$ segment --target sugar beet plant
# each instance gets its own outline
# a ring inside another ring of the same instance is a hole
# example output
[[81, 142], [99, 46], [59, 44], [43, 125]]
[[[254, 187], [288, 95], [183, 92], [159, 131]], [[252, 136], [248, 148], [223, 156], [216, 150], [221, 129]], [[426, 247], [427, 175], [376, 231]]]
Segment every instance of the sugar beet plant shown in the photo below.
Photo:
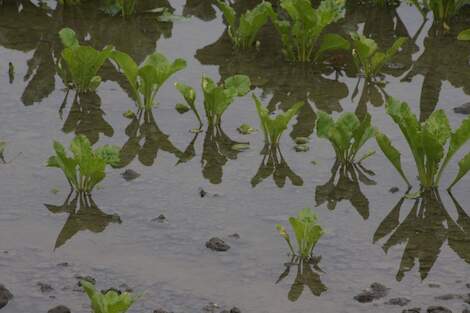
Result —
[[236, 97], [240, 97], [245, 95], [249, 92], [251, 84], [249, 77], [245, 75], [235, 75], [228, 78], [221, 84], [217, 84], [210, 78], [206, 76], [202, 76], [202, 88], [204, 96], [204, 108], [209, 125], [220, 125], [222, 115], [233, 102]]
[[89, 46], [84, 46], [80, 45], [73, 30], [69, 28], [64, 28], [58, 33], [65, 48], [64, 48], [61, 54], [61, 57], [57, 65], [58, 74], [67, 85], [71, 85], [78, 93], [82, 93], [96, 90], [101, 82], [101, 78], [98, 74], [98, 72], [102, 66], [110, 56], [114, 48], [111, 46], [106, 46], [103, 50], [99, 51]]
[[351, 33], [352, 44], [353, 48], [352, 53], [354, 62], [358, 70], [365, 76], [367, 80], [371, 80], [376, 77], [387, 63], [391, 61], [394, 56], [398, 53], [400, 49], [406, 42], [408, 38], [402, 37], [398, 38], [389, 49], [384, 52], [379, 51], [377, 43], [372, 39], [357, 33]]
[[72, 156], [68, 155], [63, 145], [56, 141], [52, 144], [55, 151], [55, 155], [50, 157], [47, 163], [48, 167], [60, 168], [66, 177], [72, 189], [80, 193], [90, 193], [96, 185], [106, 177], [105, 170], [107, 165], [116, 166], [119, 162], [119, 148], [110, 145], [106, 145], [93, 150], [89, 141], [84, 135], [80, 135], [71, 141], [70, 149]]
[[[417, 118], [408, 105], [393, 98], [389, 98], [387, 105], [387, 112], [399, 127], [405, 138], [409, 146], [416, 164], [418, 175], [421, 185], [425, 189], [434, 188], [438, 187], [443, 172], [451, 160], [460, 149], [470, 138], [470, 118], [465, 119], [460, 126], [453, 133], [446, 115], [443, 110], [434, 111], [426, 121], [420, 123]], [[390, 139], [380, 131], [376, 130], [376, 140], [381, 149], [389, 160], [409, 186], [411, 186], [402, 168], [401, 161], [401, 154], [391, 143]], [[470, 169], [470, 153], [468, 153], [458, 162], [459, 172], [448, 189], [452, 188]], [[447, 153], [445, 148], [448, 143]]]
[[131, 293], [125, 292], [119, 293], [114, 290], [110, 290], [104, 293], [96, 289], [94, 285], [87, 281], [81, 279], [80, 284], [86, 293], [90, 300], [93, 313], [126, 313], [136, 300]]
[[344, 38], [336, 34], [322, 34], [325, 28], [332, 23], [337, 21], [343, 17], [345, 0], [323, 0], [320, 4], [318, 8], [314, 8], [310, 0], [281, 0], [280, 5], [288, 14], [289, 19], [282, 19], [277, 16], [272, 20], [277, 30], [280, 35], [283, 46], [283, 53], [289, 61], [298, 62], [303, 62], [318, 61], [325, 53], [333, 50], [346, 49], [350, 48], [349, 42]]
[[270, 113], [262, 104], [258, 98], [254, 94], [253, 97], [260, 120], [261, 127], [263, 131], [265, 138], [265, 144], [272, 146], [278, 146], [281, 137], [283, 133], [287, 128], [290, 121], [298, 112], [304, 104], [303, 102], [298, 102], [293, 105], [289, 110], [284, 113], [281, 113], [273, 117]]
[[234, 46], [240, 49], [247, 49], [253, 47], [256, 41], [256, 37], [260, 29], [267, 23], [270, 18], [274, 16], [274, 12], [270, 2], [263, 1], [251, 10], [248, 10], [237, 19], [236, 11], [228, 4], [224, 1], [220, 0], [216, 0], [216, 5], [222, 12], [228, 24], [228, 34]]
[[290, 237], [285, 228], [281, 225], [277, 223], [276, 228], [281, 236], [286, 240], [292, 255], [300, 257], [302, 259], [310, 259], [312, 256], [313, 250], [318, 241], [324, 233], [322, 227], [318, 224], [316, 215], [308, 207], [299, 212], [297, 217], [289, 217], [289, 222], [294, 232], [297, 243], [298, 252], [296, 252], [291, 242]]
[[342, 165], [350, 165], [355, 162], [359, 163], [374, 153], [373, 151], [367, 153], [359, 159], [356, 159], [358, 153], [365, 143], [374, 136], [374, 130], [371, 124], [371, 116], [367, 113], [362, 121], [353, 113], [348, 112], [343, 113], [335, 122], [331, 116], [324, 112], [320, 111], [318, 114], [316, 125], [317, 133], [318, 137], [328, 139], [333, 146], [337, 160]]
[[186, 67], [186, 61], [179, 58], [172, 62], [171, 62], [161, 53], [154, 53], [148, 56], [140, 66], [126, 53], [119, 51], [113, 51], [110, 58], [115, 62], [126, 77], [130, 85], [133, 99], [135, 100], [139, 109], [143, 109], [150, 110], [154, 106], [156, 94], [162, 86], [172, 75]]

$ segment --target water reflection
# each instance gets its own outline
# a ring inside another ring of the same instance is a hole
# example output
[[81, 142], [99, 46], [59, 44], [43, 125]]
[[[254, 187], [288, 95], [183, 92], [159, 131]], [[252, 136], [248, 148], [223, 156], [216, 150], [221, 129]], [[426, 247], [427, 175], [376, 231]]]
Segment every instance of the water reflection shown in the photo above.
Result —
[[[352, 97], [353, 101], [360, 92], [360, 98], [359, 96], [358, 104], [355, 111], [356, 115], [360, 118], [364, 118], [368, 111], [368, 104], [370, 103], [375, 107], [379, 107], [383, 105], [388, 96], [388, 95], [380, 83], [364, 80], [359, 78], [356, 86], [353, 92]], [[358, 90], [363, 86], [362, 87], [361, 91]], [[363, 82], [361, 85], [361, 81]]]
[[400, 222], [400, 214], [405, 198], [401, 198], [395, 206], [380, 224], [373, 237], [374, 243], [388, 237], [382, 246], [386, 254], [394, 246], [405, 244], [403, 255], [396, 277], [398, 281], [402, 280], [407, 272], [411, 271], [418, 262], [421, 280], [425, 280], [437, 259], [445, 242], [466, 262], [470, 264], [470, 218], [453, 196], [449, 194], [457, 210], [458, 218], [454, 221], [445, 208], [437, 190], [429, 190], [424, 192], [420, 198], [416, 199], [409, 213]]
[[317, 186], [315, 192], [316, 207], [326, 203], [329, 210], [334, 210], [339, 201], [348, 200], [364, 220], [368, 219], [369, 215], [369, 202], [366, 196], [362, 193], [360, 185], [361, 183], [365, 185], [374, 185], [377, 183], [368, 177], [375, 175], [373, 172], [367, 169], [360, 164], [347, 165], [343, 165], [336, 161], [331, 171], [331, 177], [328, 182], [323, 185]]
[[122, 168], [128, 166], [137, 156], [140, 163], [146, 166], [152, 166], [156, 160], [160, 149], [174, 155], [178, 158], [182, 158], [183, 154], [170, 140], [168, 135], [161, 131], [158, 126], [151, 110], [139, 110], [136, 114], [132, 116], [129, 124], [124, 131], [129, 138], [120, 151], [120, 163], [118, 167]]
[[275, 145], [266, 144], [263, 149], [261, 153], [263, 157], [262, 161], [258, 170], [254, 177], [252, 178], [251, 183], [252, 187], [255, 187], [264, 180], [270, 176], [272, 176], [274, 181], [276, 185], [280, 188], [284, 187], [287, 177], [293, 185], [298, 186], [302, 186], [303, 182], [302, 178], [298, 175], [290, 168], [285, 159], [279, 146]]
[[62, 246], [74, 236], [81, 231], [87, 230], [97, 234], [103, 232], [110, 223], [121, 223], [121, 220], [119, 216], [115, 214], [107, 214], [100, 210], [90, 195], [88, 195], [81, 193], [70, 193], [62, 205], [45, 204], [46, 208], [53, 214], [60, 214], [64, 213], [69, 215], [56, 240], [54, 247], [54, 249], [60, 248]]
[[[76, 95], [73, 100], [72, 105], [64, 122], [62, 129], [64, 133], [69, 133], [73, 132], [77, 135], [85, 135], [89, 140], [91, 144], [98, 142], [101, 133], [102, 134], [108, 137], [112, 137], [114, 133], [112, 126], [104, 119], [105, 112], [101, 108], [101, 98], [95, 93], [87, 93], [85, 94]], [[63, 111], [66, 107], [67, 103], [68, 93], [67, 93], [59, 110], [59, 113], [62, 118]]]
[[322, 272], [318, 265], [319, 260], [310, 260], [298, 259], [295, 257], [293, 257], [290, 262], [284, 264], [286, 268], [281, 274], [275, 284], [277, 284], [289, 276], [292, 267], [296, 268], [296, 275], [293, 283], [288, 294], [288, 299], [293, 302], [297, 301], [302, 294], [306, 286], [310, 290], [312, 294], [316, 296], [320, 296], [323, 292], [327, 291], [327, 287], [323, 283], [318, 273]]
[[195, 16], [200, 19], [204, 21], [208, 21], [212, 20], [216, 18], [216, 10], [214, 7], [214, 1], [210, 0], [186, 0], [183, 10], [183, 16]]

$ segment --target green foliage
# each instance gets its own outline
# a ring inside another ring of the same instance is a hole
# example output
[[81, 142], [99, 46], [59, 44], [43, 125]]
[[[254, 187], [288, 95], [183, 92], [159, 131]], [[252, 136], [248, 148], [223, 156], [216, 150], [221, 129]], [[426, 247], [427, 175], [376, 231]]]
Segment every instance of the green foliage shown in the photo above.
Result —
[[147, 56], [142, 65], [138, 66], [132, 58], [126, 53], [119, 51], [113, 51], [111, 55], [112, 61], [113, 59], [126, 77], [131, 87], [133, 97], [140, 109], [151, 109], [155, 103], [155, 96], [163, 84], [175, 73], [185, 68], [186, 66], [186, 61], [179, 58], [172, 63], [162, 54], [157, 52]]
[[113, 16], [119, 14], [119, 13], [123, 16], [121, 17], [127, 18], [131, 16], [135, 13], [136, 1], [138, 0], [107, 0], [103, 2], [105, 3], [103, 8], [104, 12], [108, 14]]
[[273, 145], [278, 145], [281, 137], [283, 133], [287, 128], [290, 121], [298, 112], [304, 104], [302, 101], [294, 104], [289, 110], [284, 113], [280, 113], [273, 118], [270, 113], [262, 104], [258, 98], [254, 94], [253, 97], [260, 120], [262, 129], [265, 137], [266, 144]]
[[458, 38], [458, 40], [465, 41], [470, 41], [470, 29], [467, 29], [459, 33]]
[[196, 94], [193, 88], [184, 84], [178, 82], [174, 84], [177, 90], [178, 90], [185, 100], [190, 110], [192, 110], [195, 115], [201, 126], [203, 125], [202, 120], [196, 107]]
[[290, 237], [285, 228], [281, 225], [277, 223], [276, 228], [281, 236], [285, 239], [293, 255], [297, 255], [304, 259], [308, 259], [311, 258], [314, 247], [324, 233], [323, 229], [317, 222], [317, 218], [310, 208], [305, 208], [299, 212], [298, 217], [289, 217], [289, 222], [294, 232], [298, 247], [298, 254], [294, 250], [290, 240]]
[[55, 155], [50, 157], [47, 163], [48, 167], [60, 168], [63, 172], [72, 188], [79, 192], [83, 192], [90, 193], [96, 185], [106, 177], [105, 171], [106, 165], [116, 166], [119, 162], [119, 148], [108, 145], [103, 146], [93, 151], [89, 141], [84, 135], [80, 135], [72, 140], [70, 147], [73, 157], [69, 157], [63, 145], [56, 141], [54, 142], [53, 147], [55, 151]]
[[465, 5], [470, 3], [470, 0], [424, 0], [425, 6], [433, 12], [434, 20], [437, 22], [442, 24], [445, 28], [449, 29], [448, 23], [451, 18], [456, 15], [461, 8]]
[[[438, 110], [432, 113], [428, 119], [422, 123], [418, 122], [416, 117], [407, 104], [389, 97], [387, 107], [387, 112], [399, 127], [405, 138], [410, 148], [416, 164], [421, 185], [425, 188], [431, 188], [438, 187], [443, 171], [453, 157], [470, 138], [470, 117], [464, 120], [458, 129], [456, 129], [453, 133], [446, 115], [443, 110]], [[376, 130], [376, 139], [380, 147], [384, 153], [408, 184], [410, 185], [405, 175], [401, 165], [401, 155], [399, 151], [393, 147], [387, 136]], [[470, 152], [459, 163], [459, 171], [457, 176], [454, 180], [449, 189], [457, 183], [470, 169]], [[445, 147], [449, 141], [447, 152], [445, 152]]]
[[336, 34], [329, 34], [321, 35], [326, 27], [332, 23], [337, 21], [343, 17], [345, 0], [323, 0], [320, 4], [318, 8], [314, 8], [310, 0], [281, 0], [280, 5], [287, 13], [290, 19], [284, 20], [276, 16], [273, 20], [275, 26], [280, 35], [283, 46], [283, 52], [288, 60], [296, 62], [304, 62], [317, 61], [327, 52], [334, 50], [344, 49], [346, 50], [350, 48], [349, 42], [342, 37]]
[[64, 28], [59, 33], [62, 42], [65, 47], [61, 54], [61, 59], [58, 64], [58, 72], [59, 74], [66, 84], [72, 84], [78, 93], [82, 93], [96, 90], [101, 82], [101, 77], [97, 75], [98, 72], [102, 66], [110, 56], [114, 48], [111, 46], [106, 46], [101, 52], [89, 46], [81, 46], [79, 43], [73, 30], [69, 28]]
[[240, 97], [245, 95], [249, 92], [251, 84], [249, 77], [245, 75], [235, 75], [226, 79], [223, 84], [217, 85], [213, 80], [206, 76], [202, 76], [202, 88], [204, 96], [204, 108], [209, 124], [214, 124], [212, 125], [220, 124], [222, 115], [233, 102], [236, 97]]
[[365, 37], [366, 36], [356, 33], [351, 33], [351, 37], [353, 42], [353, 49], [352, 53], [354, 62], [358, 70], [362, 72], [368, 80], [373, 78], [378, 75], [384, 66], [398, 53], [400, 48], [406, 43], [407, 39], [406, 37], [399, 37], [390, 48], [384, 52], [379, 52], [377, 43], [373, 39]]
[[[336, 155], [338, 161], [344, 165], [354, 163], [356, 157], [358, 152], [369, 139], [373, 137], [374, 133], [373, 127], [371, 125], [371, 116], [367, 113], [361, 122], [354, 113], [347, 112], [343, 114], [335, 122], [331, 116], [324, 112], [320, 111], [318, 114], [316, 125], [317, 133], [318, 137], [328, 139], [334, 148]], [[359, 162], [374, 153], [372, 152], [359, 160]]]
[[270, 17], [274, 17], [274, 12], [270, 2], [263, 1], [252, 10], [248, 10], [237, 19], [235, 10], [228, 4], [224, 1], [220, 0], [216, 0], [216, 4], [222, 12], [228, 24], [228, 33], [233, 43], [236, 48], [245, 49], [251, 48], [255, 43], [257, 34], [262, 27], [266, 24]]
[[105, 294], [100, 291], [96, 290], [95, 286], [89, 282], [81, 279], [80, 283], [89, 298], [91, 302], [91, 307], [94, 313], [123, 313], [127, 312], [130, 307], [135, 302], [135, 298], [131, 294], [127, 292], [118, 293], [112, 289]]

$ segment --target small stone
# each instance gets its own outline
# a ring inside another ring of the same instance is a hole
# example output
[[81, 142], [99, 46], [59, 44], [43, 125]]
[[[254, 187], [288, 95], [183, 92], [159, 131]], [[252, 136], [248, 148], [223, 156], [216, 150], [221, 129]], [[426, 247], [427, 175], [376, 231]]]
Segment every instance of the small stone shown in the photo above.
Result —
[[52, 286], [46, 283], [40, 282], [38, 282], [37, 285], [40, 289], [41, 293], [47, 293], [52, 291], [55, 289]]
[[468, 115], [469, 113], [470, 115], [470, 102], [463, 104], [460, 106], [456, 107], [453, 109], [455, 113]]
[[13, 299], [13, 295], [12, 294], [4, 285], [0, 284], [0, 309], [7, 305], [9, 301]]
[[440, 288], [441, 287], [440, 284], [434, 283], [430, 283], [429, 282], [428, 287], [433, 288]]
[[470, 283], [466, 283], [468, 284], [464, 285], [468, 288], [470, 288]]
[[409, 309], [406, 309], [401, 312], [403, 313], [421, 313], [421, 308], [413, 308]]
[[452, 311], [445, 307], [439, 306], [431, 306], [427, 308], [427, 313], [452, 313]]
[[230, 313], [241, 313], [241, 310], [237, 307], [233, 307], [230, 311]]
[[127, 169], [120, 175], [122, 176], [124, 180], [129, 181], [133, 180], [139, 177], [141, 175], [135, 171], [131, 169]]
[[121, 283], [123, 284], [120, 284], [119, 288], [122, 290], [124, 290], [124, 291], [129, 293], [134, 291], [133, 290], [133, 289], [125, 283]]
[[379, 283], [373, 283], [370, 287], [369, 289], [363, 291], [358, 295], [354, 297], [355, 300], [361, 303], [368, 303], [381, 298], [385, 297], [387, 294], [389, 289], [383, 285]]
[[389, 189], [389, 192], [393, 194], [399, 192], [399, 188], [397, 187], [393, 187]]
[[57, 266], [60, 267], [68, 267], [69, 265], [69, 263], [67, 262], [61, 262], [63, 263], [58, 263]]
[[152, 313], [169, 313], [171, 312], [161, 309], [157, 309]]
[[58, 306], [53, 308], [48, 311], [48, 313], [71, 313], [70, 309], [68, 307], [61, 305]]
[[446, 294], [444, 295], [436, 296], [435, 299], [437, 300], [441, 300], [445, 301], [457, 299], [462, 298], [462, 296], [461, 295], [451, 294]]
[[209, 240], [209, 241], [206, 242], [206, 247], [214, 251], [226, 251], [230, 249], [230, 246], [223, 241], [222, 239], [216, 237], [214, 237]]
[[229, 237], [235, 239], [240, 239], [240, 235], [238, 233], [234, 233], [228, 236]]
[[198, 190], [198, 192], [201, 198], [204, 198], [207, 194], [207, 193], [204, 189], [200, 187]]
[[385, 304], [391, 305], [404, 306], [408, 304], [411, 300], [408, 299], [403, 297], [399, 297], [395, 298], [392, 298], [388, 300]]
[[167, 219], [165, 215], [161, 214], [159, 216], [151, 220], [153, 222], [163, 223], [167, 222]]

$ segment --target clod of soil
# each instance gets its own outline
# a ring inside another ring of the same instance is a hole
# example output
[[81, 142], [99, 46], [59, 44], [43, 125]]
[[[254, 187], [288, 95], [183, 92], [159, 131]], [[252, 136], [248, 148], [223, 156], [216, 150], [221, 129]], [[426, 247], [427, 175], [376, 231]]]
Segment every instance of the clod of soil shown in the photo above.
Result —
[[452, 311], [445, 307], [439, 306], [432, 306], [427, 308], [427, 313], [452, 313]]
[[391, 305], [404, 306], [408, 304], [411, 300], [403, 297], [396, 297], [398, 298], [393, 298], [388, 300], [385, 304]]
[[230, 311], [230, 313], [241, 313], [241, 310], [237, 307], [233, 307]]
[[58, 306], [53, 308], [48, 311], [48, 313], [71, 313], [71, 311], [68, 307], [61, 305]]
[[413, 308], [409, 309], [406, 309], [401, 312], [403, 313], [421, 313], [421, 308]]
[[397, 193], [399, 190], [399, 188], [397, 187], [393, 187], [389, 189], [389, 192], [393, 194], [393, 193]]
[[7, 305], [9, 301], [13, 299], [13, 296], [11, 292], [2, 284], [0, 284], [0, 309]]
[[388, 288], [383, 285], [379, 283], [373, 283], [370, 287], [369, 289], [364, 290], [358, 295], [354, 297], [355, 300], [361, 303], [368, 303], [373, 301], [384, 297], [387, 295], [389, 288]]
[[453, 109], [455, 113], [468, 115], [469, 113], [470, 115], [470, 102], [468, 103], [463, 104], [460, 106], [456, 107]]
[[55, 289], [52, 286], [46, 283], [40, 282], [38, 282], [37, 285], [40, 289], [41, 293], [47, 293], [52, 291]]
[[223, 241], [222, 239], [216, 237], [214, 237], [209, 240], [209, 241], [206, 242], [206, 247], [214, 251], [226, 251], [230, 249], [230, 246]]
[[155, 309], [153, 313], [173, 313], [162, 309], [157, 309], [156, 311]]
[[163, 223], [167, 222], [167, 219], [165, 215], [161, 214], [157, 217], [152, 219], [151, 221], [154, 222]]
[[129, 181], [133, 180], [139, 177], [141, 175], [135, 171], [131, 169], [127, 169], [120, 175], [122, 176], [124, 180]]

